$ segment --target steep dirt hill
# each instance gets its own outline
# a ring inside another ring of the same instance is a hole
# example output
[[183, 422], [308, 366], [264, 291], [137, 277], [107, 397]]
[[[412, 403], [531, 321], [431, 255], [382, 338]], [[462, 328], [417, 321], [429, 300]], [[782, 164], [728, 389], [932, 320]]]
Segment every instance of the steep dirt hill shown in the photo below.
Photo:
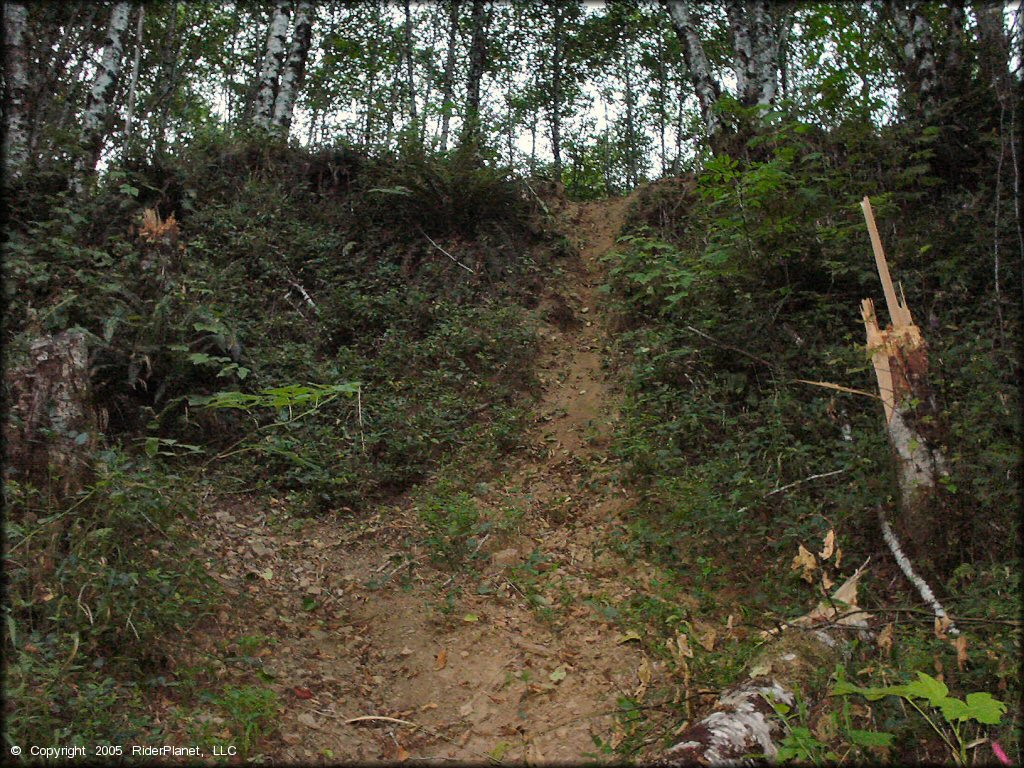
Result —
[[[613, 246], [629, 201], [618, 199], [567, 206], [561, 216], [580, 253], [542, 304], [544, 352], [540, 367], [544, 389], [525, 448], [509, 458], [503, 474], [479, 479], [473, 501], [496, 525], [480, 545], [473, 575], [432, 568], [420, 520], [407, 502], [383, 508], [357, 521], [305, 520], [300, 530], [289, 531], [276, 524], [285, 502], [252, 497], [228, 507], [220, 502], [196, 525], [209, 570], [231, 597], [211, 626], [183, 645], [179, 665], [212, 655], [226, 686], [258, 675], [280, 694], [280, 727], [255, 750], [275, 761], [349, 761], [421, 759], [562, 761], [601, 756], [594, 739], [616, 743], [618, 699], [655, 683], [661, 669], [613, 629], [588, 599], [596, 594], [613, 601], [629, 595], [624, 576], [644, 576], [608, 549], [609, 536], [630, 499], [615, 481], [615, 465], [606, 452], [616, 412], [614, 386], [601, 367], [606, 321], [597, 291], [601, 256]], [[455, 604], [445, 603], [446, 590], [457, 579], [465, 589]]]

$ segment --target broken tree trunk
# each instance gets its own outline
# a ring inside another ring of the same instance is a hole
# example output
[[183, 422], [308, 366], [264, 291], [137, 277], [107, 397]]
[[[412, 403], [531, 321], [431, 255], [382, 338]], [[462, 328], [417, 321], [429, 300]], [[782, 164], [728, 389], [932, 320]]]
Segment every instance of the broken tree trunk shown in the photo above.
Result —
[[867, 334], [867, 347], [870, 352], [884, 409], [886, 431], [894, 456], [899, 495], [899, 515], [894, 529], [916, 563], [932, 569], [941, 561], [947, 547], [941, 532], [948, 529], [949, 520], [940, 520], [937, 510], [941, 478], [947, 474], [946, 462], [938, 443], [940, 416], [928, 379], [929, 368], [926, 344], [904, 301], [897, 297], [874, 220], [869, 199], [864, 197], [862, 204], [892, 324], [881, 331], [871, 299], [862, 300], [861, 311]]
[[81, 489], [87, 481], [91, 466], [90, 454], [98, 439], [99, 421], [91, 403], [86, 338], [81, 332], [65, 331], [58, 334], [37, 337], [30, 345], [28, 365], [6, 372], [9, 412], [3, 428], [6, 453], [4, 477], [30, 483], [54, 498], [65, 498]]

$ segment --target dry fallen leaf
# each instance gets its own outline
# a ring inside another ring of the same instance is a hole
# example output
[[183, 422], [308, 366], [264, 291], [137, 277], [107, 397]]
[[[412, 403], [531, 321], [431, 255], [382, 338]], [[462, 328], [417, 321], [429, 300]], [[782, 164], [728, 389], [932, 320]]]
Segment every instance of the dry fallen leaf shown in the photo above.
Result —
[[879, 634], [876, 641], [879, 648], [887, 657], [891, 654], [894, 640], [894, 624], [889, 622], [882, 630]]
[[410, 755], [408, 751], [403, 747], [399, 744], [397, 747], [396, 756], [395, 758], [398, 763], [404, 762], [408, 759]]
[[309, 699], [313, 698], [312, 692], [307, 688], [297, 687], [293, 687], [292, 691], [297, 698], [302, 699]]
[[830, 529], [828, 533], [827, 533], [823, 542], [823, 548], [819, 555], [822, 560], [826, 560], [830, 558], [835, 550], [835, 533], [833, 529]]
[[650, 664], [647, 658], [645, 656], [638, 667], [637, 674], [639, 679], [644, 686], [648, 685], [651, 681], [652, 677], [652, 672]]
[[813, 581], [813, 573], [817, 567], [817, 563], [812, 553], [801, 544], [798, 546], [798, 553], [793, 559], [791, 569], [795, 571], [802, 570], [801, 578], [810, 583]]
[[445, 668], [447, 661], [447, 650], [443, 648], [436, 656], [435, 670], [440, 670]]
[[948, 617], [944, 616], [940, 617], [936, 615], [934, 623], [934, 633], [937, 638], [941, 640], [947, 640], [947, 630], [952, 625], [952, 621]]
[[678, 660], [685, 658], [693, 658], [694, 653], [689, 644], [689, 640], [687, 635], [683, 633], [679, 633], [676, 637], [675, 642], [678, 649], [676, 655]]
[[717, 633], [714, 628], [710, 628], [703, 636], [700, 640], [702, 647], [709, 652], [713, 651], [717, 637]]
[[965, 636], [961, 634], [954, 638], [951, 642], [957, 653], [957, 660], [958, 670], [963, 672], [968, 661], [967, 646], [967, 641]]
[[822, 574], [822, 585], [824, 590], [830, 590], [834, 585], [834, 583], [827, 573], [823, 571]]

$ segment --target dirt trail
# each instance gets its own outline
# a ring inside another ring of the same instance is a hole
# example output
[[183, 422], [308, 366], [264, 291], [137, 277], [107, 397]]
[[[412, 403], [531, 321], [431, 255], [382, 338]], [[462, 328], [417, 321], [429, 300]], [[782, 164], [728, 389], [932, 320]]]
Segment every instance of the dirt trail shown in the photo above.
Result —
[[[562, 214], [580, 252], [559, 290], [545, 301], [541, 374], [544, 390], [525, 449], [509, 459], [506, 473], [477, 484], [474, 503], [497, 520], [510, 506], [524, 511], [515, 525], [494, 529], [480, 550], [491, 555], [472, 576], [432, 567], [422, 544], [422, 525], [409, 505], [384, 508], [357, 521], [311, 520], [292, 533], [269, 523], [282, 511], [283, 501], [251, 499], [217, 511], [200, 524], [209, 568], [233, 599], [197, 641], [223, 660], [221, 674], [226, 686], [256, 673], [281, 697], [279, 728], [258, 749], [272, 761], [354, 761], [420, 759], [566, 761], [601, 757], [593, 738], [615, 741], [617, 699], [651, 683], [661, 670], [644, 659], [636, 643], [625, 642], [587, 599], [595, 595], [612, 602], [629, 594], [623, 576], [644, 577], [607, 548], [609, 533], [629, 499], [617, 485], [606, 453], [616, 400], [600, 363], [606, 330], [596, 288], [600, 280], [598, 258], [612, 247], [629, 201], [620, 199], [568, 206]], [[454, 606], [444, 604], [453, 579], [464, 589]]]

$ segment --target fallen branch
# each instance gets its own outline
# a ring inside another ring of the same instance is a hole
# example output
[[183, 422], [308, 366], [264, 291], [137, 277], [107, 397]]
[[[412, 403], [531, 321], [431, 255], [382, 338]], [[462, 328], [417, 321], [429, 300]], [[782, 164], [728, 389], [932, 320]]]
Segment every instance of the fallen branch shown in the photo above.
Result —
[[[840, 469], [810, 476], [793, 482], [773, 490], [764, 495], [761, 500], [763, 500], [792, 488], [814, 480], [833, 476], [847, 471], [845, 467]], [[750, 506], [745, 506], [737, 510], [735, 514], [739, 514], [748, 510]]]
[[750, 353], [740, 348], [721, 341], [698, 329], [690, 325], [684, 325], [686, 329], [704, 338], [721, 347], [742, 355], [772, 369], [777, 367], [772, 363], [764, 359]]
[[459, 261], [447, 251], [435, 242], [426, 232], [421, 229], [420, 231], [429, 242], [438, 250], [460, 267], [473, 274], [475, 274], [475, 270]]
[[884, 515], [883, 509], [879, 508], [879, 516], [883, 537], [901, 570], [909, 581], [916, 587], [923, 600], [932, 608], [935, 618], [943, 623], [948, 622], [944, 628], [949, 634], [958, 635], [959, 631], [943, 607], [937, 599], [927, 582], [915, 572], [909, 559], [903, 551], [896, 536]]

